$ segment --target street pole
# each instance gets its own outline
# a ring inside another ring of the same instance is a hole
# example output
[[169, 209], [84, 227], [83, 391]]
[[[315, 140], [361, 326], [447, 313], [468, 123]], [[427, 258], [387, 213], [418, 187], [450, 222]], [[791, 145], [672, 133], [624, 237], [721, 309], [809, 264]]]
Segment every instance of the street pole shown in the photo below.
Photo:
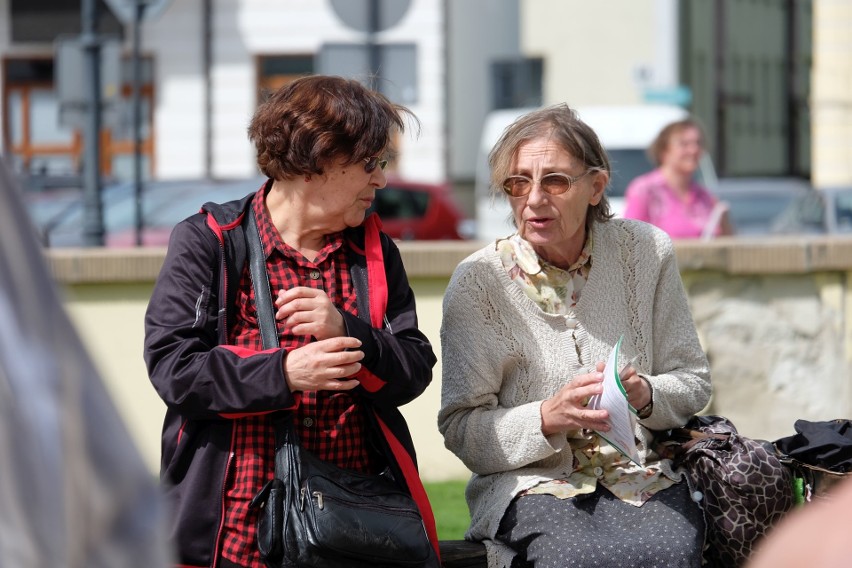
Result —
[[85, 65], [88, 94], [83, 162], [84, 194], [83, 246], [104, 246], [104, 227], [101, 197], [100, 162], [101, 97], [100, 56], [101, 46], [97, 31], [98, 17], [97, 0], [82, 0], [81, 7], [82, 29], [81, 41], [85, 54]]
[[380, 77], [381, 58], [380, 47], [376, 42], [376, 37], [377, 33], [380, 28], [380, 19], [379, 0], [368, 0], [367, 15], [368, 33], [367, 38], [368, 61], [370, 76], [370, 88], [376, 91], [380, 90], [378, 82]]
[[142, 245], [143, 223], [142, 174], [142, 154], [141, 147], [142, 143], [141, 124], [141, 63], [140, 59], [141, 41], [141, 24], [146, 6], [146, 0], [135, 0], [133, 23], [132, 90], [132, 121], [134, 148], [134, 157], [133, 161], [134, 171], [135, 225], [135, 239], [137, 247]]

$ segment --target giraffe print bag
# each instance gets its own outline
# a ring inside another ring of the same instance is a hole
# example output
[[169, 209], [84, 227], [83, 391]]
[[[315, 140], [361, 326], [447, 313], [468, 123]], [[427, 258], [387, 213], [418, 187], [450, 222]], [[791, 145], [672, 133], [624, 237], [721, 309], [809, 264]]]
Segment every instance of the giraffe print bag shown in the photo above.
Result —
[[791, 471], [782, 464], [771, 443], [741, 436], [731, 422], [723, 416], [694, 416], [683, 428], [660, 433], [657, 439], [657, 452], [663, 457], [671, 458], [676, 466], [683, 469], [694, 497], [703, 508], [707, 528], [704, 555], [706, 565], [729, 568], [744, 565], [757, 541], [791, 509], [794, 503]]

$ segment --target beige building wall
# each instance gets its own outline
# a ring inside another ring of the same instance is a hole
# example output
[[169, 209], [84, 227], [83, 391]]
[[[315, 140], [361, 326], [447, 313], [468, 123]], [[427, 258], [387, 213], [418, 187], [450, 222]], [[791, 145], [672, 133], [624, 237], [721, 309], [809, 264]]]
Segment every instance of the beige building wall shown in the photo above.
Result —
[[812, 183], [817, 187], [852, 184], [852, 3], [847, 0], [813, 0], [813, 53], [811, 110], [812, 132]]
[[584, 0], [535, 0], [522, 3], [521, 24], [521, 48], [526, 57], [542, 57], [545, 61], [544, 103], [566, 102], [573, 106], [600, 104], [640, 104], [644, 85], [673, 86], [675, 82], [677, 49], [675, 42], [674, 2], [667, 0], [608, 0], [604, 2], [592, 2]]

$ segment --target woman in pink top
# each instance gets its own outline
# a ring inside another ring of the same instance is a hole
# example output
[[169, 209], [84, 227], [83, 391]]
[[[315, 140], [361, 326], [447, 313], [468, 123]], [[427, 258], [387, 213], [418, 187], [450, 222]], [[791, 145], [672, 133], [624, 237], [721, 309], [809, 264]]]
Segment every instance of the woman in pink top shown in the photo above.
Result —
[[704, 149], [704, 135], [698, 123], [691, 119], [684, 119], [670, 124], [663, 128], [649, 148], [649, 155], [658, 168], [634, 179], [627, 188], [625, 217], [649, 222], [663, 229], [673, 238], [696, 238], [732, 234], [726, 206], [693, 179]]

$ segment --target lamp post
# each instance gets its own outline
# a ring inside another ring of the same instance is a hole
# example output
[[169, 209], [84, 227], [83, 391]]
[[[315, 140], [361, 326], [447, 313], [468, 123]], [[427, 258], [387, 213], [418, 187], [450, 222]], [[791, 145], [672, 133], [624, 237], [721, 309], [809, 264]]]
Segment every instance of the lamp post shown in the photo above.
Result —
[[101, 43], [97, 33], [98, 9], [96, 0], [82, 0], [81, 5], [82, 32], [81, 41], [85, 55], [85, 63], [88, 113], [86, 113], [83, 166], [84, 192], [83, 242], [85, 246], [104, 246], [104, 227], [101, 197], [100, 162], [101, 99], [100, 54]]
[[380, 28], [380, 19], [379, 0], [367, 0], [367, 53], [370, 76], [370, 86], [372, 90], [380, 91], [378, 82], [381, 74], [381, 54], [380, 47], [376, 41], [376, 35]]
[[142, 246], [143, 222], [142, 175], [142, 154], [141, 147], [142, 143], [141, 122], [141, 63], [140, 59], [141, 39], [141, 24], [147, 4], [147, 0], [135, 0], [133, 19], [133, 45], [132, 68], [132, 119], [134, 156], [133, 161], [133, 178], [135, 205], [135, 241], [137, 246]]
[[140, 55], [141, 41], [141, 26], [143, 21], [152, 19], [156, 17], [167, 8], [171, 0], [104, 0], [111, 9], [114, 14], [123, 24], [133, 26], [132, 85], [132, 122], [134, 157], [133, 164], [133, 178], [135, 205], [135, 228], [137, 245], [142, 245], [142, 229], [143, 221], [142, 208], [141, 121], [141, 59]]

